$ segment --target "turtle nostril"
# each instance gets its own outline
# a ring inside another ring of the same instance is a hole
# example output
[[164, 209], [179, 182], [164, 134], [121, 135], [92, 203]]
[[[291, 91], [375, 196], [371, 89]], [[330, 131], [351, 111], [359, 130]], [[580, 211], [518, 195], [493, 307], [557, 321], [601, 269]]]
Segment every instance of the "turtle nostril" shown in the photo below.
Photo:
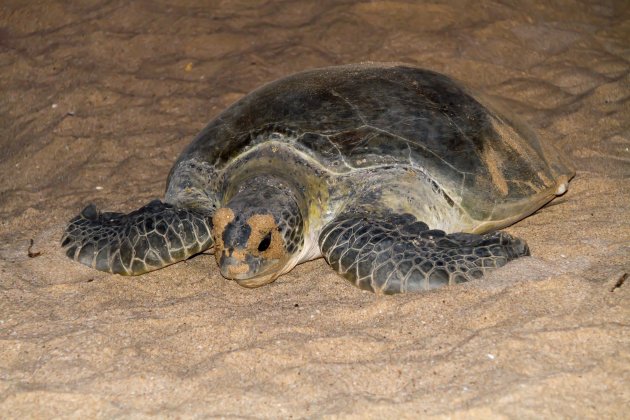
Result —
[[269, 232], [262, 240], [258, 246], [258, 250], [259, 252], [263, 252], [268, 249], [271, 243], [271, 232]]

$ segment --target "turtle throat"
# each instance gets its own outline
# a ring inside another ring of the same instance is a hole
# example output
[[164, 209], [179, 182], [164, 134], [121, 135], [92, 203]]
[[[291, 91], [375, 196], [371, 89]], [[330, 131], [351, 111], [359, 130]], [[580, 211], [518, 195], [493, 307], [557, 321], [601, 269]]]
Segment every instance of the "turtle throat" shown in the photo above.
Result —
[[240, 185], [236, 193], [230, 197], [225, 205], [217, 210], [213, 218], [213, 232], [215, 244], [215, 256], [223, 277], [237, 281], [241, 285], [247, 287], [257, 287], [272, 282], [280, 275], [292, 269], [297, 260], [294, 256], [298, 254], [303, 245], [303, 219], [294, 193], [286, 184], [276, 179], [264, 177], [258, 177]]

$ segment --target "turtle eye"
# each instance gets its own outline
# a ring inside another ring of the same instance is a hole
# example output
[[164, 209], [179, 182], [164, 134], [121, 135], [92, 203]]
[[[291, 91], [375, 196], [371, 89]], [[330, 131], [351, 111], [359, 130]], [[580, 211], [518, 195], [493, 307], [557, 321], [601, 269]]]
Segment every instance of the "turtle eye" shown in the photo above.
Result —
[[269, 232], [261, 241], [259, 245], [258, 246], [258, 250], [259, 252], [263, 252], [268, 249], [271, 243], [271, 232]]

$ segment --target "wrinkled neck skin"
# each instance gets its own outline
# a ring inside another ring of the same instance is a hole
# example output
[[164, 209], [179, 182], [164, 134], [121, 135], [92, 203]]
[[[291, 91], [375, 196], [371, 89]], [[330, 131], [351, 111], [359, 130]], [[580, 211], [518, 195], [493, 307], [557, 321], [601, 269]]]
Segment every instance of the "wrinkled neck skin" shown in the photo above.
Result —
[[304, 226], [302, 213], [298, 204], [298, 196], [290, 184], [278, 177], [264, 175], [248, 179], [240, 183], [233, 191], [231, 196], [227, 196], [223, 206], [217, 210], [213, 218], [215, 247], [215, 256], [223, 277], [237, 281], [241, 285], [247, 287], [258, 287], [272, 282], [279, 276], [291, 270], [298, 262], [298, 256], [304, 242], [303, 237]]

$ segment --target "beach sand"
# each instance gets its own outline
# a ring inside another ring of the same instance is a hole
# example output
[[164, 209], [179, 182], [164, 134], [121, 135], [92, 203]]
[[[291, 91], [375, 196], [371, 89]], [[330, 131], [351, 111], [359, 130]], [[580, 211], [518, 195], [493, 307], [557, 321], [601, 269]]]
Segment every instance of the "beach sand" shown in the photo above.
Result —
[[[346, 418], [627, 418], [630, 401], [630, 66], [630, 9], [626, 1], [591, 2], [572, 0], [530, 2], [456, 1], [423, 3], [410, 1], [303, 1], [245, 2], [91, 1], [87, 2], [3, 0], [0, 11], [0, 418], [214, 417], [263, 418], [341, 417]], [[577, 173], [565, 195], [506, 230], [528, 241], [533, 256], [513, 262], [476, 282], [422, 294], [379, 296], [356, 289], [319, 260], [303, 264], [270, 285], [250, 291], [220, 277], [213, 255], [207, 253], [138, 278], [100, 273], [68, 260], [58, 244], [66, 222], [90, 202], [110, 211], [130, 211], [163, 194], [166, 176], [178, 154], [210, 119], [246, 93], [264, 83], [306, 68], [370, 60], [404, 62], [445, 73], [478, 90], [507, 99], [516, 113], [573, 163]]]

